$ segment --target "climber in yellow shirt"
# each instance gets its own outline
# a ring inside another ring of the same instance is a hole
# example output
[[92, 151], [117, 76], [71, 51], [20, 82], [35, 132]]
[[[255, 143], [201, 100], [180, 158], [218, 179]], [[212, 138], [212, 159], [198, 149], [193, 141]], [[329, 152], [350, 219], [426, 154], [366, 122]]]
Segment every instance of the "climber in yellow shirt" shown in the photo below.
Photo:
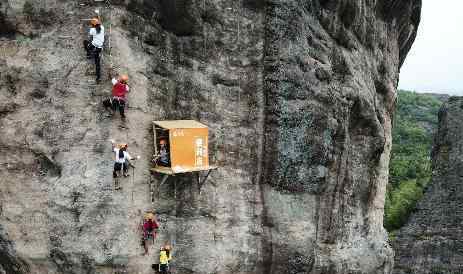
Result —
[[169, 270], [169, 263], [172, 258], [171, 249], [169, 245], [168, 245], [161, 247], [160, 253], [159, 264], [159, 272], [163, 274], [167, 274]]

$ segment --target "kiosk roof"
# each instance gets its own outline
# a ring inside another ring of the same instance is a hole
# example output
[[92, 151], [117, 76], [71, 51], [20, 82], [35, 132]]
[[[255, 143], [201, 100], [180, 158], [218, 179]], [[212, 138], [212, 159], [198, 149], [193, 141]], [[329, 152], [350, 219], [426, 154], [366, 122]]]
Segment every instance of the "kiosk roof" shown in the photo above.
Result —
[[168, 121], [154, 121], [153, 123], [158, 126], [166, 129], [187, 128], [207, 128], [207, 126], [199, 122], [192, 120], [172, 120]]

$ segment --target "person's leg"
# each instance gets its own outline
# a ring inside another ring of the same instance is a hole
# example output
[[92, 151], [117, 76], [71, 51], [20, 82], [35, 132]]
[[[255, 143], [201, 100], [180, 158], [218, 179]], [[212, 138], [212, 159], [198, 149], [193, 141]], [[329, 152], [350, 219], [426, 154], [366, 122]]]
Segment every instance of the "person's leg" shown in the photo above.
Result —
[[121, 168], [119, 163], [114, 163], [113, 176], [113, 178], [117, 178], [118, 174], [117, 173], [119, 169], [120, 171], [120, 167]]
[[100, 60], [101, 62], [100, 57], [101, 49], [97, 48], [95, 48], [94, 51], [94, 55], [96, 70], [96, 81], [100, 81], [101, 75]]
[[148, 245], [146, 239], [146, 237], [144, 237], [143, 240], [143, 244], [145, 252], [145, 255], [148, 255], [149, 254], [148, 249]]
[[120, 167], [119, 171], [120, 173], [121, 174], [125, 174], [126, 172], [126, 167], [125, 162], [123, 165], [121, 162]]
[[119, 108], [119, 100], [114, 98], [112, 98], [112, 108], [113, 112], [117, 111]]
[[123, 165], [123, 172], [125, 177], [129, 176], [128, 171], [128, 162], [125, 162]]
[[112, 107], [111, 99], [106, 99], [103, 101], [103, 105], [106, 110], [110, 110]]
[[120, 100], [119, 103], [119, 109], [120, 115], [122, 119], [125, 119], [125, 102], [124, 100]]
[[90, 42], [88, 40], [84, 40], [83, 43], [83, 45], [87, 55], [88, 58], [89, 56], [90, 58], [91, 54], [89, 50], [89, 48]]
[[164, 273], [163, 274], [167, 273], [167, 265], [165, 264], [160, 264], [160, 273]]
[[154, 231], [155, 230], [151, 231], [150, 237], [151, 235], [152, 243], [154, 244], [156, 236], [156, 232]]

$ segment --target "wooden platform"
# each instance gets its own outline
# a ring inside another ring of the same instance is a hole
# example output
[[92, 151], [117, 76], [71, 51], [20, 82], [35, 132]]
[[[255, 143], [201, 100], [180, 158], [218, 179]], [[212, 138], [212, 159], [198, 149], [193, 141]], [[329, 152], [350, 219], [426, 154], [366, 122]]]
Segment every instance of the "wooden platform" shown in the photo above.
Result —
[[211, 166], [192, 168], [185, 169], [179, 168], [174, 168], [159, 166], [157, 166], [151, 169], [154, 172], [169, 175], [181, 174], [194, 172], [207, 171], [218, 169], [218, 166], [217, 166], [209, 165]]

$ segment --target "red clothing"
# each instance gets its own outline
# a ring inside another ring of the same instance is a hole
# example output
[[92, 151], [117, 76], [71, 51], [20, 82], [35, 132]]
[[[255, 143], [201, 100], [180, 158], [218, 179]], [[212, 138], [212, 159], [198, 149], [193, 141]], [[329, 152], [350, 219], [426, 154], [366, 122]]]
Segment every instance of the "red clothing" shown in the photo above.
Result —
[[144, 221], [143, 228], [145, 232], [148, 231], [153, 231], [153, 230], [158, 228], [159, 227], [157, 223], [155, 221], [153, 222], [150, 218], [149, 220], [145, 222]]
[[128, 90], [127, 85], [119, 82], [117, 82], [117, 83], [113, 85], [112, 92], [113, 97], [119, 97], [125, 99], [125, 95], [127, 94]]

